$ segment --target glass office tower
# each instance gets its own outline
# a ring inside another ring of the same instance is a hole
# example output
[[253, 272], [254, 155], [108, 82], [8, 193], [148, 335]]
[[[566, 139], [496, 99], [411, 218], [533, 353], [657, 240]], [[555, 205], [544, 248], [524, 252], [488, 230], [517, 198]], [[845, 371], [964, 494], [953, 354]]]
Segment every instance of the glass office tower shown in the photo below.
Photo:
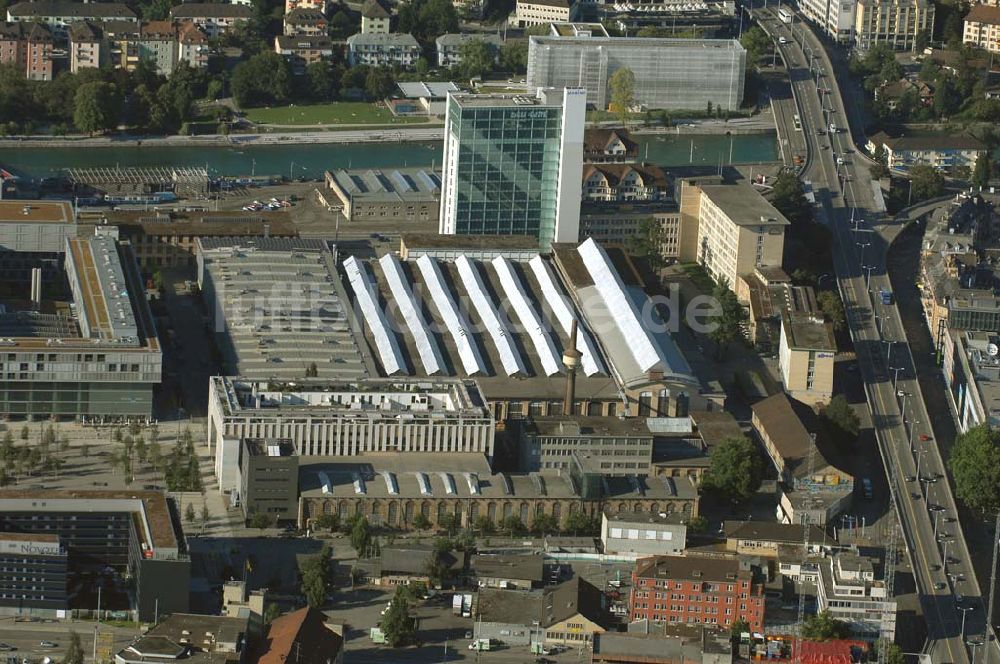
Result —
[[587, 101], [598, 109], [606, 109], [610, 101], [609, 79], [618, 69], [627, 68], [635, 75], [634, 98], [637, 105], [648, 109], [705, 110], [708, 104], [730, 111], [738, 109], [743, 101], [746, 64], [746, 51], [736, 39], [639, 38], [531, 36], [529, 40], [527, 83], [529, 88], [556, 86], [577, 86], [587, 89]]
[[449, 94], [446, 116], [440, 225], [441, 234], [494, 235], [532, 235], [539, 239], [540, 248], [547, 249], [552, 242], [574, 242], [578, 240], [586, 92], [581, 89], [539, 90], [538, 96]]

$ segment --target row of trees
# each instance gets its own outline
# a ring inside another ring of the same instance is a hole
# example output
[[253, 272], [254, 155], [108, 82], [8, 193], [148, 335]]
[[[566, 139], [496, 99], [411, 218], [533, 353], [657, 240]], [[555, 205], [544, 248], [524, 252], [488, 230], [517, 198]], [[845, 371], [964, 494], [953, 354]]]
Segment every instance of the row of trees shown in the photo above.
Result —
[[63, 72], [52, 81], [29, 81], [24, 79], [23, 71], [11, 65], [0, 65], [0, 134], [31, 133], [46, 125], [54, 135], [66, 134], [73, 129], [90, 134], [114, 130], [122, 126], [149, 133], [175, 133], [196, 115], [195, 100], [212, 94], [220, 96], [225, 83], [204, 70], [195, 70], [182, 63], [168, 79], [157, 74], [149, 63], [142, 61], [133, 72], [111, 69], [82, 69], [77, 73]]

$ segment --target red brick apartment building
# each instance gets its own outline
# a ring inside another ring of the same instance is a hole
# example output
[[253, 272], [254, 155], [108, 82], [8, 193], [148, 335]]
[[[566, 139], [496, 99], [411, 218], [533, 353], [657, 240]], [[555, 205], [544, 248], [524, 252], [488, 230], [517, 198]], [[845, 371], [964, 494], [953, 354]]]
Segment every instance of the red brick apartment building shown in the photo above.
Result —
[[667, 623], [717, 626], [728, 629], [737, 620], [745, 620], [754, 632], [763, 632], [765, 599], [763, 585], [750, 569], [741, 568], [740, 561], [732, 559], [666, 556], [638, 560], [632, 575], [632, 589], [630, 599], [630, 621], [645, 619]]

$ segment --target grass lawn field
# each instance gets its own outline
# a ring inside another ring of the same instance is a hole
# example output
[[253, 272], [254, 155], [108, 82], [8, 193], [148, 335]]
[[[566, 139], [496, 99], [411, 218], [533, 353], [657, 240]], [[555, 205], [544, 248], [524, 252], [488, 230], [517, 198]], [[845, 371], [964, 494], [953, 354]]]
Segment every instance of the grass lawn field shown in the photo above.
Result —
[[396, 118], [382, 105], [363, 102], [330, 102], [332, 103], [309, 105], [294, 105], [285, 107], [257, 108], [246, 109], [245, 113], [248, 120], [256, 123], [282, 125], [360, 124], [408, 124], [426, 122], [426, 118]]

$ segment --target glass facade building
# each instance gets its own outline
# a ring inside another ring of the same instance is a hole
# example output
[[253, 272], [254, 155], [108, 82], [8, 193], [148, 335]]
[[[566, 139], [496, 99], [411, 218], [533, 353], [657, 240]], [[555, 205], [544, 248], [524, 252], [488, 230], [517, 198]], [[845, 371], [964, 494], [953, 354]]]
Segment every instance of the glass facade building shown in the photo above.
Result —
[[575, 90], [541, 90], [538, 97], [499, 95], [476, 95], [454, 94], [449, 96], [446, 117], [440, 226], [441, 234], [498, 235], [529, 235], [537, 237], [543, 249], [555, 241], [575, 242], [578, 237], [581, 183], [583, 126], [585, 118], [585, 91]]
[[618, 69], [627, 68], [635, 75], [634, 97], [636, 105], [651, 109], [702, 110], [709, 105], [726, 110], [736, 110], [742, 104], [746, 66], [746, 50], [735, 40], [660, 38], [631, 38], [532, 36], [529, 40], [527, 82], [529, 89], [544, 87], [581, 87], [587, 90], [587, 102], [599, 110], [607, 109], [610, 99], [609, 79]]

